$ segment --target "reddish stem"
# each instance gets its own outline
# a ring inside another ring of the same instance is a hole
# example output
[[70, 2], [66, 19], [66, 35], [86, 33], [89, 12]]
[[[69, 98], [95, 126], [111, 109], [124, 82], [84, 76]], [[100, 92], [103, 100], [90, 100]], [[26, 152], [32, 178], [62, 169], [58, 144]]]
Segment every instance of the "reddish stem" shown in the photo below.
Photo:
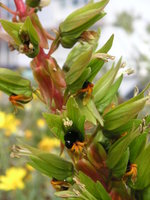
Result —
[[19, 11], [20, 16], [24, 16], [26, 12], [26, 6], [24, 2], [22, 1], [24, 0], [14, 0], [18, 13]]
[[35, 12], [35, 8], [32, 8], [28, 13], [29, 16], [33, 14]]

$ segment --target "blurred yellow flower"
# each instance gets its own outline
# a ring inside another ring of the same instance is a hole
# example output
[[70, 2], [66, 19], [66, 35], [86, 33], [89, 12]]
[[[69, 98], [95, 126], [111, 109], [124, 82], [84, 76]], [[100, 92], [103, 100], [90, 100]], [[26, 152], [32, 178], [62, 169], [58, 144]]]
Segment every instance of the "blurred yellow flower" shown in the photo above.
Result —
[[6, 175], [4, 176], [0, 176], [0, 190], [4, 190], [6, 191], [19, 189], [23, 189], [25, 186], [23, 180], [23, 179], [26, 175], [27, 173], [25, 169], [23, 168], [18, 168], [12, 167], [6, 170]]
[[42, 139], [38, 145], [40, 149], [45, 151], [49, 151], [56, 147], [59, 147], [60, 145], [60, 141], [59, 140], [55, 138], [46, 137]]
[[45, 120], [41, 118], [37, 120], [37, 126], [40, 128], [44, 128], [45, 126]]
[[26, 165], [26, 169], [29, 171], [34, 171], [34, 169], [31, 165], [27, 164]]
[[17, 130], [18, 125], [20, 125], [20, 120], [19, 120], [12, 114], [7, 114], [3, 112], [0, 111], [0, 129], [1, 129], [5, 130], [6, 136], [10, 136], [11, 134], [16, 132]]
[[4, 112], [0, 112], [0, 128], [3, 128], [5, 123], [5, 113]]
[[[38, 99], [37, 95], [33, 93], [33, 99], [36, 100]], [[40, 94], [37, 90], [37, 94], [39, 94], [40, 96]]]
[[31, 139], [32, 137], [32, 131], [31, 130], [27, 130], [26, 129], [25, 134], [26, 139]]

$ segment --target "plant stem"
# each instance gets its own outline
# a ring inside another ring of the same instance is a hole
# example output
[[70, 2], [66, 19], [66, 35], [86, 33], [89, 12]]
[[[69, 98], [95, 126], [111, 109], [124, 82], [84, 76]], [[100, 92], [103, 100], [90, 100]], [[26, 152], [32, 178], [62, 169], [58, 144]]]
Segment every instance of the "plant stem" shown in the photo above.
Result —
[[0, 3], [0, 7], [1, 7], [6, 10], [13, 15], [17, 15], [17, 12], [15, 12], [2, 3]]
[[19, 11], [20, 16], [24, 16], [24, 15], [26, 12], [26, 6], [24, 2], [22, 1], [24, 0], [14, 0], [14, 2], [16, 6], [18, 13]]

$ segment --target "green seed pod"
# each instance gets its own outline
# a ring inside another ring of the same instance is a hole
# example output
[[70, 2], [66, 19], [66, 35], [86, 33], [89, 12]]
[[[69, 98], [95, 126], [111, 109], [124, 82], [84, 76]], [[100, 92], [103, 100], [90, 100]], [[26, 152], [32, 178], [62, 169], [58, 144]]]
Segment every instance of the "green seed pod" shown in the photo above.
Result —
[[108, 2], [108, 0], [102, 0], [102, 1], [94, 3], [90, 3], [87, 5], [69, 15], [60, 25], [59, 30], [60, 28], [60, 41], [63, 47], [67, 48], [71, 48], [78, 40], [79, 38], [83, 38], [81, 36], [81, 34], [85, 31], [100, 19], [106, 14], [103, 11], [104, 8]]
[[19, 50], [21, 53], [25, 53], [28, 57], [34, 58], [39, 52], [39, 38], [35, 29], [29, 17], [27, 17], [23, 25], [19, 31], [19, 36], [22, 44], [19, 46]]

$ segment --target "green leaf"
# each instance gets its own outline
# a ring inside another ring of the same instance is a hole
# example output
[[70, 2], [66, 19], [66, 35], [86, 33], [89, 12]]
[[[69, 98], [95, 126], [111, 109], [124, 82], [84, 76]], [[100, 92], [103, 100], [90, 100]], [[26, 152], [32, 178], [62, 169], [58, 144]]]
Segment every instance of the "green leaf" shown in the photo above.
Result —
[[87, 191], [91, 194], [98, 200], [111, 200], [110, 196], [109, 195], [106, 191], [102, 184], [98, 181], [96, 183], [90, 178], [88, 176], [81, 172], [79, 172], [79, 178], [81, 182], [82, 183], [84, 184]]
[[73, 191], [67, 190], [68, 191], [63, 191], [55, 192], [55, 195], [58, 197], [65, 198], [69, 198], [69, 200], [77, 200], [77, 197], [78, 199], [79, 200], [83, 200], [83, 198], [78, 197], [77, 196]]
[[130, 100], [122, 104], [121, 104], [110, 111], [104, 115], [105, 127], [106, 130], [112, 130], [117, 128], [125, 124], [130, 120], [136, 117], [138, 114], [143, 108], [145, 104], [148, 99], [148, 97], [146, 97], [141, 99], [133, 101]]
[[45, 152], [27, 145], [23, 145], [31, 152], [29, 155], [31, 159], [31, 163], [30, 164], [36, 168], [38, 170], [47, 175], [51, 177], [53, 177], [59, 180], [63, 180], [69, 177], [73, 176], [74, 172], [74, 168], [71, 162], [65, 160], [54, 154], [48, 153]]
[[81, 89], [84, 83], [87, 79], [91, 71], [90, 68], [86, 68], [79, 78], [73, 83], [74, 84], [68, 85], [67, 89], [68, 88], [71, 94], [75, 93]]
[[86, 52], [85, 50], [83, 53], [81, 51], [80, 57], [79, 55], [69, 68], [71, 69], [66, 73], [66, 81], [68, 85], [70, 85], [76, 81], [81, 75], [84, 71], [88, 64], [91, 58], [92, 54], [92, 48], [88, 48]]
[[99, 105], [101, 101], [105, 96], [108, 92], [109, 89], [113, 83], [118, 71], [121, 66], [121, 58], [114, 69], [114, 66], [112, 66], [112, 68], [97, 81], [94, 87], [93, 92], [94, 99], [95, 103]]
[[88, 121], [94, 124], [95, 125], [97, 125], [97, 121], [93, 113], [94, 112], [91, 112], [87, 106], [88, 105], [83, 105], [83, 102], [79, 100], [78, 99], [78, 103], [81, 113], [86, 117], [86, 121]]
[[135, 164], [137, 164], [137, 178], [135, 182], [134, 183], [130, 182], [130, 187], [131, 187], [137, 190], [142, 190], [149, 186], [150, 184], [150, 167], [149, 169], [150, 163], [150, 158], [149, 154], [150, 150], [150, 145], [148, 145], [139, 155], [135, 161]]
[[63, 32], [65, 33], [70, 31], [75, 30], [80, 27], [87, 23], [89, 21], [96, 16], [100, 14], [100, 13], [104, 8], [108, 2], [108, 0], [102, 0], [102, 1], [95, 3], [90, 3], [83, 7], [75, 11], [68, 16], [65, 20], [65, 21], [60, 24], [60, 29], [63, 34]]
[[23, 24], [24, 23], [20, 23], [10, 22], [9, 21], [0, 19], [1, 24], [6, 32], [11, 36], [17, 45], [20, 45], [21, 43], [21, 41], [19, 35], [19, 31]]
[[67, 72], [68, 71], [69, 71], [71, 65], [72, 67], [72, 65], [80, 55], [82, 51], [83, 52], [86, 52], [88, 47], [89, 47], [87, 43], [85, 44], [86, 43], [82, 44], [84, 43], [80, 43], [74, 47], [70, 52], [68, 55], [63, 67], [63, 70]]
[[120, 178], [125, 174], [127, 167], [129, 159], [129, 154], [130, 156], [129, 152], [129, 148], [127, 148], [127, 149], [123, 154], [121, 158], [117, 164], [113, 169], [112, 172], [113, 176], [118, 177], [116, 178]]
[[[88, 81], [92, 82], [96, 75], [100, 70], [104, 64], [105, 62], [103, 60], [96, 58], [95, 58], [91, 60], [88, 66], [91, 70], [90, 77], [89, 75]], [[112, 35], [103, 47], [96, 52], [97, 53], [106, 53], [111, 49], [114, 37], [114, 35]]]
[[6, 68], [0, 68], [0, 90], [9, 95], [13, 95], [11, 94], [18, 95], [24, 95], [26, 97], [32, 97], [32, 89], [30, 81], [26, 79], [21, 76], [16, 72], [8, 69]]
[[52, 133], [64, 143], [64, 135], [63, 124], [62, 117], [59, 115], [48, 113], [43, 113], [44, 118], [45, 118], [48, 125]]
[[86, 105], [85, 104], [84, 106], [82, 101], [78, 99], [78, 101], [77, 102], [81, 112], [85, 117], [86, 119], [86, 121], [88, 121], [94, 124], [95, 125], [97, 125], [97, 121], [99, 122], [102, 127], [103, 125], [103, 119], [97, 110], [95, 105], [92, 99], [90, 99]]
[[67, 115], [69, 119], [73, 121], [73, 125], [72, 125], [74, 129], [77, 129], [81, 134], [80, 136], [82, 140], [84, 137], [84, 128], [85, 116], [83, 114], [82, 115], [80, 111], [77, 103], [73, 97], [70, 97], [68, 101], [67, 102], [66, 107], [67, 105]]
[[103, 112], [107, 106], [111, 103], [115, 96], [118, 91], [118, 90], [123, 78], [123, 74], [122, 76], [120, 76], [114, 84], [108, 89], [107, 93], [102, 100], [98, 103], [97, 102], [97, 107], [100, 112], [100, 113], [104, 113]]
[[111, 169], [113, 169], [118, 163], [123, 156], [125, 152], [126, 152], [128, 147], [131, 143], [140, 133], [139, 134], [139, 129], [137, 129], [135, 130], [130, 132], [125, 136], [124, 136], [119, 139], [113, 144], [112, 145], [109, 150], [107, 160], [106, 162], [108, 167]]
[[130, 162], [133, 163], [134, 163], [139, 154], [142, 152], [145, 147], [147, 140], [147, 133], [144, 133], [140, 135], [134, 139], [132, 143], [131, 143], [129, 147], [130, 149]]
[[101, 126], [105, 126], [104, 125], [103, 119], [97, 110], [95, 104], [93, 100], [90, 100], [87, 105], [87, 107], [89, 110], [98, 121], [99, 122]]
[[150, 187], [148, 187], [143, 190], [138, 190], [140, 191], [136, 190], [136, 195], [137, 199], [142, 200], [149, 200], [150, 194]]
[[134, 127], [135, 129], [139, 127], [142, 122], [141, 119], [131, 119], [130, 121], [125, 124], [115, 129], [108, 131], [110, 130], [106, 130], [105, 129], [104, 134], [107, 138], [113, 138], [118, 137], [125, 133], [126, 132], [130, 132]]
[[49, 177], [58, 179], [59, 180], [63, 180], [72, 175], [73, 175], [72, 173], [68, 173], [65, 171], [56, 167], [54, 167], [49, 164], [41, 159], [35, 157], [31, 157], [31, 162], [28, 163], [37, 170], [44, 174], [45, 175]]

